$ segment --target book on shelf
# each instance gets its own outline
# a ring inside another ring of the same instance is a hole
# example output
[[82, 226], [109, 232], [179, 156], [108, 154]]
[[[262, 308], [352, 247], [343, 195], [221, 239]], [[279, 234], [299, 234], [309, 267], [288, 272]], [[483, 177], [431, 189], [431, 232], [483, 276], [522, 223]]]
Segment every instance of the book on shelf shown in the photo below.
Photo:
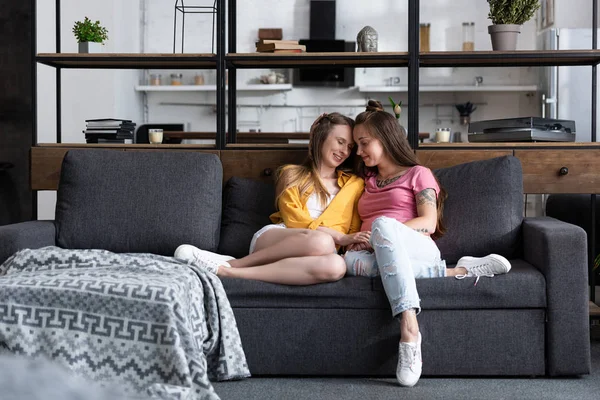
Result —
[[133, 138], [133, 133], [86, 133], [85, 136], [87, 138]]
[[107, 135], [105, 134], [124, 133], [128, 133], [133, 134], [133, 129], [108, 128], [100, 128], [102, 129], [94, 128], [88, 128], [82, 132], [86, 134], [102, 134]]
[[84, 121], [87, 122], [126, 122], [131, 123], [134, 121], [126, 119], [108, 118], [101, 118], [99, 119], [88, 119]]
[[125, 127], [129, 127], [133, 128], [136, 124], [131, 120], [117, 119], [108, 118], [106, 119], [96, 119], [86, 120], [86, 126], [88, 127], [101, 128], [99, 127], [106, 128]]
[[256, 47], [257, 52], [270, 52], [276, 50], [287, 50], [298, 49], [302, 51], [306, 51], [306, 45], [295, 44], [277, 43], [261, 44], [259, 43]]
[[287, 54], [300, 53], [304, 53], [304, 51], [300, 49], [278, 49], [268, 52], [269, 53]]
[[95, 144], [100, 144], [104, 143], [108, 144], [112, 143], [119, 144], [133, 144], [133, 139], [113, 139], [97, 138], [87, 139], [86, 137], [86, 143]]
[[257, 47], [260, 44], [274, 44], [278, 43], [285, 44], [299, 44], [299, 41], [297, 40], [276, 40], [266, 39], [262, 39], [255, 43]]

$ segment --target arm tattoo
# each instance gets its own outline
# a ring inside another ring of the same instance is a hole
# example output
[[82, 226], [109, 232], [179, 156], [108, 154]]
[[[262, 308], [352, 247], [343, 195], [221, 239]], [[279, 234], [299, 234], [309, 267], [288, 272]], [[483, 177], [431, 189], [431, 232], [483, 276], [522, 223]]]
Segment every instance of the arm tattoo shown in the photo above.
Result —
[[423, 190], [416, 195], [416, 201], [418, 206], [426, 204], [430, 204], [434, 206], [435, 208], [436, 204], [436, 197], [435, 190], [430, 188]]
[[429, 233], [429, 230], [426, 228], [415, 228], [413, 229], [417, 232], [425, 233]]

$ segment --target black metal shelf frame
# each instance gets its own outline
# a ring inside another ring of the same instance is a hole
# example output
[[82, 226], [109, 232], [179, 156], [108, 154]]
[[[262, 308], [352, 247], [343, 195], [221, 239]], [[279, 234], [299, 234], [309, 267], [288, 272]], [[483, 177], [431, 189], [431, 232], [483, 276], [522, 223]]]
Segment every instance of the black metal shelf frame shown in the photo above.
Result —
[[[514, 55], [514, 59], [501, 65], [497, 62], [506, 56], [499, 53], [463, 54], [460, 59], [452, 59], [452, 65], [447, 54], [426, 53], [420, 55], [418, 47], [419, 40], [420, 0], [408, 0], [408, 58], [397, 55], [389, 55], [390, 59], [397, 59], [399, 64], [408, 62], [408, 104], [418, 104], [419, 96], [419, 68], [454, 66], [459, 67], [474, 66], [472, 60], [481, 60], [476, 66], [510, 66], [591, 65], [592, 72], [592, 87], [591, 120], [592, 124], [591, 141], [596, 142], [597, 79], [596, 75], [599, 59], [582, 53], [580, 59], [576, 57], [567, 58], [558, 62], [554, 56], [530, 52]], [[236, 142], [237, 68], [252, 68], [252, 66], [237, 65], [241, 58], [235, 56], [236, 50], [237, 0], [216, 0], [217, 8], [217, 52], [215, 58], [217, 77], [217, 133], [216, 148], [221, 150], [226, 148], [226, 144]], [[419, 126], [418, 122], [419, 112], [418, 107], [408, 107], [408, 128], [410, 145], [416, 150], [419, 146], [418, 136]], [[57, 143], [61, 143], [61, 76], [63, 65], [53, 65], [56, 69], [56, 119]], [[588, 257], [591, 266], [595, 257], [595, 215], [596, 195], [591, 193], [591, 226]], [[261, 62], [260, 66], [275, 68], [281, 66], [290, 68], [289, 62], [293, 57], [281, 56], [273, 59], [267, 64], [257, 55], [256, 59], [245, 57], [245, 61]], [[35, 65], [32, 72], [33, 86], [33, 142], [37, 144], [37, 75]], [[592, 0], [592, 50], [598, 50], [597, 35], [598, 0]], [[55, 0], [56, 54], [61, 52], [60, 19], [61, 15], [61, 0]], [[34, 19], [32, 31], [33, 58], [38, 63], [36, 32], [37, 0], [31, 0]], [[356, 61], [356, 66], [370, 67], [389, 66], [386, 62], [360, 64], [360, 55], [339, 55], [340, 60]], [[78, 68], [101, 68], [96, 64], [78, 65]], [[595, 288], [595, 274], [590, 271], [590, 286]], [[33, 215], [37, 217], [37, 199], [34, 195]], [[595, 292], [591, 290], [590, 299], [595, 302]], [[226, 55], [226, 37], [228, 50], [231, 55]], [[229, 89], [225, 88], [228, 74]], [[229, 24], [226, 29], [226, 11]], [[227, 119], [225, 111], [227, 106], [229, 111]], [[309, 63], [305, 63], [302, 67], [310, 67]], [[104, 68], [120, 68], [116, 65]], [[226, 135], [226, 130], [230, 130], [230, 135]], [[381, 56], [384, 61], [388, 56]], [[316, 56], [314, 62], [319, 60]], [[489, 59], [489, 64], [484, 61]]]

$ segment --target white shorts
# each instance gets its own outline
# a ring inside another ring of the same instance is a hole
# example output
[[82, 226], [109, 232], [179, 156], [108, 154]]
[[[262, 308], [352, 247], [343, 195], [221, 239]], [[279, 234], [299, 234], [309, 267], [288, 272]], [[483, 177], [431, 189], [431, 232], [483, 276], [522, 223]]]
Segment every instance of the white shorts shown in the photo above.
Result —
[[252, 238], [249, 248], [249, 254], [253, 253], [255, 248], [257, 239], [265, 232], [272, 229], [277, 228], [281, 228], [286, 229], [286, 227], [284, 223], [281, 223], [277, 224], [273, 224], [267, 225], [262, 228], [255, 233]]

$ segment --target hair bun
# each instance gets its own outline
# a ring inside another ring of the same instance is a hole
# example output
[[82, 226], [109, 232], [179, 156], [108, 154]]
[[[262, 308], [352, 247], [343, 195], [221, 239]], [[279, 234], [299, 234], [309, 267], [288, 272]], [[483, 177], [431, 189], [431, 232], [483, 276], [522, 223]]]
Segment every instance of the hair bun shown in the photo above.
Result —
[[366, 109], [366, 111], [376, 112], [377, 111], [384, 111], [384, 109], [382, 103], [376, 100], [369, 100]]

